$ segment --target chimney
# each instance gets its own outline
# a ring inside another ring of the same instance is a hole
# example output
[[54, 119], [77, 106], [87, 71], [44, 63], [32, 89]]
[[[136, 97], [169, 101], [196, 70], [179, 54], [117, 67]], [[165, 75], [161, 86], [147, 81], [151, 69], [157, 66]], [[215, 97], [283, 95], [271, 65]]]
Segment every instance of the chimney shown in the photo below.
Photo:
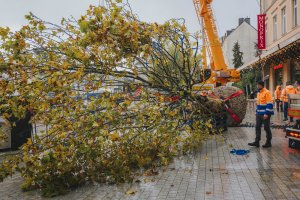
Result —
[[250, 18], [248, 16], [246, 19], [245, 17], [245, 22], [247, 22], [250, 26]]
[[229, 29], [226, 34], [228, 37], [231, 33], [231, 31]]
[[246, 20], [244, 18], [239, 18], [239, 25], [240, 25]]

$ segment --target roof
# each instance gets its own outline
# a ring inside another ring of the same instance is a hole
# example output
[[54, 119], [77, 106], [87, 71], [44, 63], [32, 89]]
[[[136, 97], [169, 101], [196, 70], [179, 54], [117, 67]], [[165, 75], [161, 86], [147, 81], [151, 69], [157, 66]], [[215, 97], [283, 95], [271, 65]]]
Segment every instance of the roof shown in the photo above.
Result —
[[231, 35], [233, 35], [231, 34], [235, 32], [245, 23], [249, 25], [251, 27], [256, 31], [258, 30], [253, 26], [252, 27], [251, 23], [246, 22], [248, 21], [244, 21], [235, 28], [230, 30], [231, 31], [229, 35], [226, 35], [226, 33], [223, 37], [223, 41], [224, 41]]

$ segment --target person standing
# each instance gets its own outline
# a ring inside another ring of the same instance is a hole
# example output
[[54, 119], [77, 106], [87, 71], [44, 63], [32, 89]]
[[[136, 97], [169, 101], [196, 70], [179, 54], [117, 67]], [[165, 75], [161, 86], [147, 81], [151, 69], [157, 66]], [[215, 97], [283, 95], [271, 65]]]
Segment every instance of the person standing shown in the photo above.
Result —
[[260, 80], [257, 84], [258, 89], [257, 98], [256, 119], [256, 137], [254, 142], [252, 143], [248, 143], [249, 147], [250, 146], [260, 147], [261, 133], [261, 127], [263, 123], [264, 125], [264, 129], [266, 133], [266, 136], [267, 140], [265, 144], [264, 143], [263, 148], [267, 148], [271, 147], [272, 133], [271, 134], [270, 124], [271, 116], [274, 115], [273, 105], [273, 101], [272, 96], [270, 91], [265, 88], [264, 87], [264, 82]]
[[[287, 84], [286, 85], [285, 89], [282, 90], [281, 97], [281, 101], [283, 102], [284, 116], [284, 120], [282, 121], [288, 121], [288, 96], [291, 94], [297, 94], [297, 90], [295, 89], [290, 81], [289, 81], [285, 83]], [[293, 122], [293, 118], [291, 116], [290, 121], [291, 122]]]
[[282, 90], [280, 85], [279, 84], [276, 88], [275, 92], [274, 93], [276, 105], [277, 111], [277, 112], [281, 111], [279, 112], [283, 112], [283, 105], [281, 100], [281, 96]]
[[300, 92], [300, 81], [297, 81], [296, 88], [297, 94], [299, 94]]

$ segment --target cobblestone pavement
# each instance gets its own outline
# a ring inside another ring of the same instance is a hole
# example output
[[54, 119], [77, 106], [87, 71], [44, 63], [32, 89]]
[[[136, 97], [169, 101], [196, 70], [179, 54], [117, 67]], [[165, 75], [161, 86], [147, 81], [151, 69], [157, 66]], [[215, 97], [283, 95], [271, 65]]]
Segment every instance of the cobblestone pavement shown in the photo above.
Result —
[[[58, 197], [52, 199], [59, 200], [67, 200], [71, 199], [76, 200], [108, 199], [117, 200], [122, 199], [135, 200], [150, 200], [154, 199], [171, 200], [175, 199], [198, 200], [204, 199], [209, 200], [214, 199], [218, 200], [223, 199], [233, 200], [252, 199], [258, 200], [263, 199], [288, 199], [293, 200], [300, 199], [300, 152], [288, 148], [288, 140], [285, 138], [282, 130], [273, 130], [273, 147], [269, 149], [255, 148], [248, 148], [247, 143], [253, 141], [254, 137], [254, 128], [230, 128], [228, 132], [224, 134], [226, 138], [224, 142], [217, 140], [211, 140], [204, 142], [199, 151], [192, 155], [176, 158], [172, 164], [165, 169], [162, 169], [157, 176], [149, 177], [138, 177], [138, 181], [133, 184], [124, 184], [116, 186], [102, 185], [87, 185], [71, 192], [64, 196]], [[42, 199], [38, 191], [28, 193], [24, 193], [19, 189], [22, 180], [18, 175], [0, 184], [0, 199]], [[232, 148], [250, 149], [250, 153], [245, 156], [237, 156], [229, 153]], [[126, 195], [126, 191], [131, 191], [132, 195]], [[278, 122], [281, 120], [275, 117], [274, 120]]]

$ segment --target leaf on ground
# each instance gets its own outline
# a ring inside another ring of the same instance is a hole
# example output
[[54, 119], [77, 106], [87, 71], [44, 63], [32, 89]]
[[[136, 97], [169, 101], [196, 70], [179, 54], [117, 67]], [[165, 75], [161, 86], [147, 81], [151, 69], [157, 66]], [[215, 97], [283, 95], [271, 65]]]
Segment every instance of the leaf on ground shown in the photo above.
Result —
[[133, 189], [129, 189], [128, 192], [127, 190], [125, 194], [128, 195], [132, 195], [136, 194], [137, 190]]
[[160, 173], [154, 169], [152, 169], [147, 171], [144, 173], [144, 176], [152, 176], [157, 175]]
[[210, 191], [206, 192], [206, 195], [211, 195], [212, 193], [213, 192], [208, 192]]
[[144, 178], [144, 183], [155, 182], [155, 179], [150, 179], [146, 178], [145, 180]]

